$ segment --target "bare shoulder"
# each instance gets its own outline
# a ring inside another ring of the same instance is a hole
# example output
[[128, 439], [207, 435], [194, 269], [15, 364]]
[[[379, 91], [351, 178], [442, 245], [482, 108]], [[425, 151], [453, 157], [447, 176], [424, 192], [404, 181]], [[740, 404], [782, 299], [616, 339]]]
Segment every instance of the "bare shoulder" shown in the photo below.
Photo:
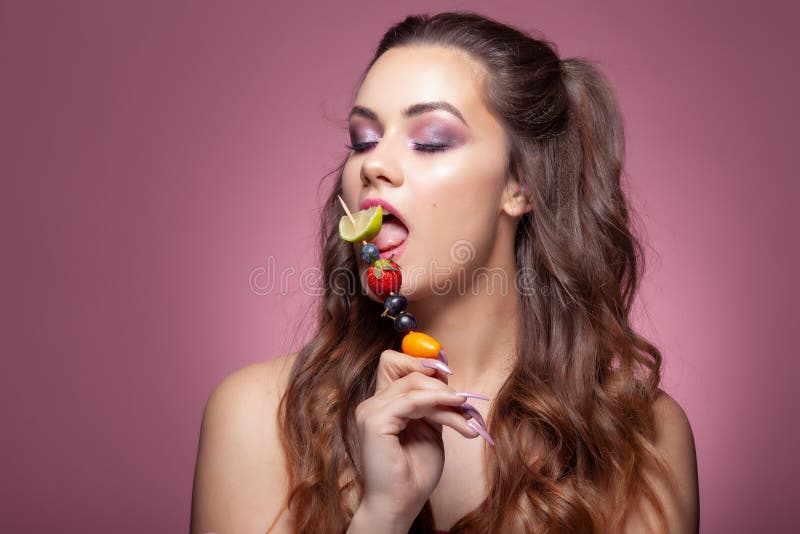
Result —
[[[656, 421], [656, 437], [654, 446], [661, 453], [673, 472], [677, 486], [677, 494], [669, 489], [668, 483], [652, 471], [646, 471], [647, 475], [666, 513], [669, 533], [695, 533], [699, 531], [699, 496], [697, 458], [693, 433], [688, 416], [679, 403], [663, 390], [659, 390], [659, 394], [654, 403], [653, 408]], [[624, 531], [629, 534], [652, 532], [646, 523], [655, 524], [655, 513], [651, 505], [643, 499], [629, 518]]]
[[[293, 353], [243, 367], [226, 376], [217, 386], [210, 396], [206, 407], [219, 405], [231, 400], [237, 401], [237, 407], [243, 400], [258, 400], [262, 402], [278, 399], [283, 394], [291, 367], [298, 353]], [[252, 404], [248, 403], [244, 409], [255, 408]], [[261, 415], [255, 413], [249, 415]]]
[[287, 486], [285, 462], [277, 431], [277, 407], [285, 389], [291, 367], [296, 357], [296, 353], [243, 367], [226, 376], [215, 388], [206, 402], [200, 432], [192, 498], [191, 533], [222, 532], [264, 532], [281, 510]]

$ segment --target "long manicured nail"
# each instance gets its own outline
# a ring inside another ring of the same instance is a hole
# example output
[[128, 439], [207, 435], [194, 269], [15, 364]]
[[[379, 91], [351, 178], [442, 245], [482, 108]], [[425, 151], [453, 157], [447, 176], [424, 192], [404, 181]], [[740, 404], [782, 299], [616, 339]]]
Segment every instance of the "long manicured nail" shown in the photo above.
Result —
[[470, 404], [465, 402], [466, 403], [461, 404], [460, 408], [464, 416], [468, 419], [473, 418], [485, 429], [487, 428], [485, 421], [482, 416], [475, 407]]
[[467, 425], [474, 430], [486, 440], [487, 442], [493, 446], [496, 446], [493, 440], [486, 430], [484, 430], [478, 423], [471, 421], [467, 421]]
[[461, 396], [463, 396], [469, 398], [474, 398], [482, 400], [489, 401], [491, 400], [491, 398], [480, 394], [468, 392], [457, 392], [454, 394]]
[[449, 364], [447, 357], [444, 350], [442, 348], [437, 356], [437, 359], [441, 360], [445, 365]]
[[450, 375], [454, 374], [453, 373], [448, 366], [442, 362], [438, 360], [430, 358], [421, 358], [422, 360], [421, 364], [422, 366], [438, 370], [446, 374]]

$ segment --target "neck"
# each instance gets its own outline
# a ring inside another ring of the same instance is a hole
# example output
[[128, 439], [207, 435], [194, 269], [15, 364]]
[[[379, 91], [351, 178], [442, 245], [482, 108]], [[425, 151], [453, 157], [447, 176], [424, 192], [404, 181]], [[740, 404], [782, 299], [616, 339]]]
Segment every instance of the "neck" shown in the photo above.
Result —
[[520, 323], [519, 311], [520, 307], [518, 291], [515, 282], [516, 267], [513, 245], [513, 235], [501, 235], [513, 231], [513, 227], [499, 231], [492, 251], [487, 262], [475, 273], [476, 265], [462, 274], [462, 284], [454, 282], [452, 290], [445, 295], [433, 295], [413, 302], [413, 313], [418, 319], [422, 331], [431, 335], [441, 343], [454, 374], [447, 379], [453, 388], [489, 388], [492, 396], [508, 375], [515, 360]]

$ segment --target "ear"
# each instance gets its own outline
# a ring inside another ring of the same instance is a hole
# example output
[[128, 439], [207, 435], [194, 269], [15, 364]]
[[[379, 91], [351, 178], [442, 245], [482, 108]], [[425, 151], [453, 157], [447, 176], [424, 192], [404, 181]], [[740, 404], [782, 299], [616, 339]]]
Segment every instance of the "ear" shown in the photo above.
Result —
[[521, 216], [525, 213], [532, 210], [533, 206], [522, 190], [517, 179], [511, 177], [508, 181], [503, 193], [503, 200], [501, 209], [509, 215], [513, 217]]

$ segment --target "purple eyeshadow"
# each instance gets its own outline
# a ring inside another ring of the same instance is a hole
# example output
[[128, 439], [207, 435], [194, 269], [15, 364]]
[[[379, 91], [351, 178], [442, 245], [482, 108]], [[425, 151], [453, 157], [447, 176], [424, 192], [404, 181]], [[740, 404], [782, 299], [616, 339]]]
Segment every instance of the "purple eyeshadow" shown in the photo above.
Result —
[[[459, 131], [460, 127], [449, 124], [448, 122], [436, 117], [431, 117], [424, 121], [418, 122], [412, 130], [410, 136], [414, 143], [437, 145], [459, 146], [465, 142], [467, 134]], [[350, 134], [351, 142], [356, 144], [365, 143], [376, 142], [380, 140], [380, 133], [369, 127], [363, 123], [359, 124], [352, 124], [350, 128]]]

